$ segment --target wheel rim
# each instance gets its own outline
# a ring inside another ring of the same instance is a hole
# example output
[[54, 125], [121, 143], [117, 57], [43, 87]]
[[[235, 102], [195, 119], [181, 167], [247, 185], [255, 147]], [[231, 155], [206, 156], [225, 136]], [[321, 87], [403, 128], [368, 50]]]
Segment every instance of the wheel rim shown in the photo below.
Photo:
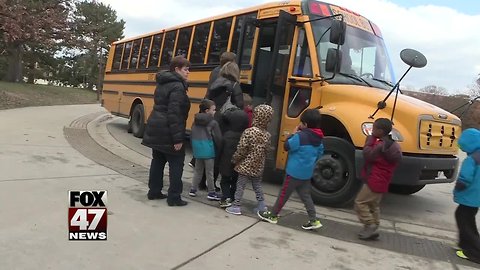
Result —
[[339, 155], [334, 153], [330, 154], [326, 154], [322, 159], [317, 162], [316, 166], [312, 180], [312, 186], [320, 192], [330, 194], [335, 193], [343, 189], [347, 184], [349, 180], [349, 175], [347, 161], [345, 160]]

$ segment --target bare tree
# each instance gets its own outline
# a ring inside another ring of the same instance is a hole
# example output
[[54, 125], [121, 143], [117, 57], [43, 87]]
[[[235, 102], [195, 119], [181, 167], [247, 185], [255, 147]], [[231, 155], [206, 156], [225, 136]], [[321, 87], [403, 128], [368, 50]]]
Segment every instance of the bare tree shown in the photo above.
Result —
[[474, 79], [474, 83], [468, 87], [468, 95], [472, 98], [479, 97], [480, 95], [480, 74], [478, 74], [478, 77], [475, 81]]
[[446, 88], [440, 86], [432, 85], [428, 85], [418, 90], [421, 92], [436, 95], [447, 96], [448, 94], [448, 92]]

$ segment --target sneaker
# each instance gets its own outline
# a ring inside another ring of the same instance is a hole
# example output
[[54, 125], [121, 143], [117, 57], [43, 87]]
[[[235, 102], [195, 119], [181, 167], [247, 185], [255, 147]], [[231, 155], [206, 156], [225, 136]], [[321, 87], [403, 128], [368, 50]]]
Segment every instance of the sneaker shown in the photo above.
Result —
[[260, 219], [268, 222], [273, 224], [277, 224], [278, 220], [278, 216], [272, 215], [274, 214], [269, 211], [261, 211], [257, 212], [257, 214], [260, 218]]
[[221, 208], [226, 208], [231, 206], [232, 204], [230, 200], [231, 199], [228, 199], [224, 200], [220, 200], [220, 204], [219, 202]]
[[321, 220], [315, 219], [317, 220], [310, 221], [303, 225], [302, 226], [303, 229], [307, 230], [311, 230], [321, 228], [323, 226], [320, 221]]
[[194, 197], [196, 197], [196, 192], [198, 192], [194, 189], [191, 189], [189, 192], [189, 196]]
[[236, 215], [241, 215], [241, 208], [238, 206], [230, 206], [225, 209], [227, 213], [233, 214]]
[[469, 259], [468, 258], [464, 253], [462, 250], [458, 250], [457, 249], [456, 254], [459, 258], [465, 259]]
[[377, 232], [378, 226], [376, 225], [365, 225], [364, 229], [358, 234], [358, 238], [362, 240], [373, 240], [379, 237], [379, 235], [378, 230]]
[[209, 200], [215, 201], [219, 201], [222, 199], [214, 192], [210, 193], [208, 193], [207, 198]]

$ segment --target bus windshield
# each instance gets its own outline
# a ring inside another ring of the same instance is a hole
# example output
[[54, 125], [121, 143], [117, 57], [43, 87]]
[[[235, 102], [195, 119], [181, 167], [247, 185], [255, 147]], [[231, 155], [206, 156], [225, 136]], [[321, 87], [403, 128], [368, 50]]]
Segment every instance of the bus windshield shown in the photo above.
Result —
[[[341, 63], [340, 70], [333, 79], [328, 82], [335, 84], [356, 84], [366, 86], [371, 86], [388, 90], [393, 86], [394, 76], [389, 58], [382, 38], [364, 30], [347, 25], [345, 43], [340, 47], [341, 55]], [[337, 48], [337, 45], [329, 42], [329, 28], [331, 24], [331, 20], [320, 20], [311, 22], [314, 33], [315, 41], [322, 77], [327, 78], [334, 74], [325, 70], [325, 66], [328, 48]]]

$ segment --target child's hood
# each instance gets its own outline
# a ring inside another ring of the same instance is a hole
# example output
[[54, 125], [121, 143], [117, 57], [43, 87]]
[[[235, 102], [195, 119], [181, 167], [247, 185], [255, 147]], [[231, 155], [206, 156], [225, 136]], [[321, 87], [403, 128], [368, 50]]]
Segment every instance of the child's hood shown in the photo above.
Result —
[[314, 145], [320, 145], [322, 142], [324, 135], [322, 130], [318, 128], [306, 128], [301, 130], [302, 132], [306, 133], [309, 137], [310, 142]]
[[480, 150], [480, 131], [474, 128], [470, 128], [463, 131], [458, 141], [458, 146], [459, 144], [460, 149], [468, 154], [472, 154], [474, 152], [478, 150]]
[[195, 116], [194, 120], [194, 124], [200, 126], [206, 126], [213, 120], [213, 116], [211, 114], [205, 113], [197, 113]]
[[273, 109], [272, 107], [268, 105], [263, 104], [256, 107], [255, 107], [253, 115], [252, 125], [253, 127], [257, 127], [263, 129], [267, 129], [267, 127], [271, 120], [273, 116]]

